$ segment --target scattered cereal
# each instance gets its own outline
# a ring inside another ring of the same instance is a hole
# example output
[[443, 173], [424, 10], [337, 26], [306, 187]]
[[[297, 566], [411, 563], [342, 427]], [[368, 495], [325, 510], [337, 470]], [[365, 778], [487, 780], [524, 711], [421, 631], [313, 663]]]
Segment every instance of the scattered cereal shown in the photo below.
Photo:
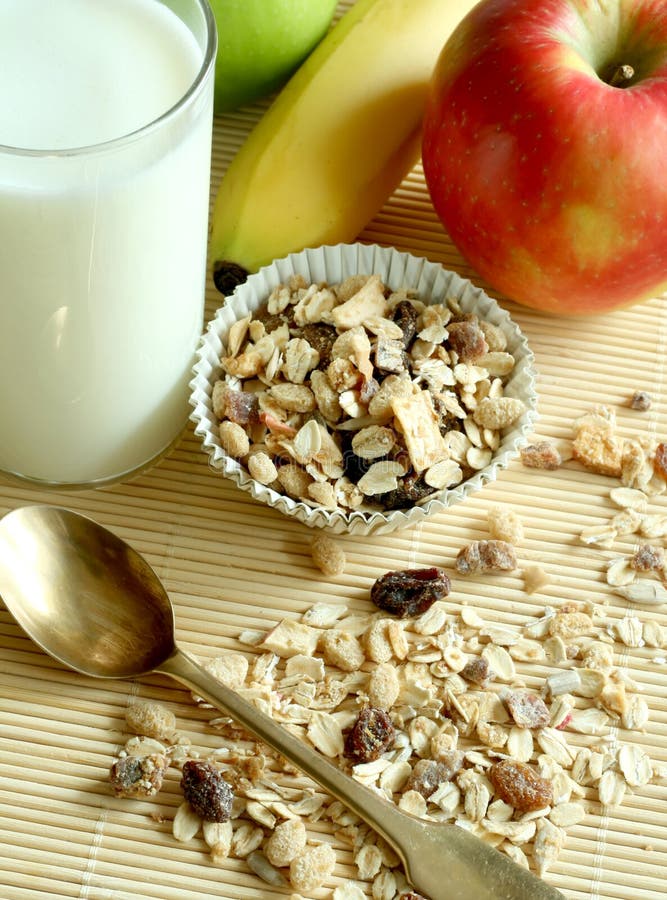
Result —
[[291, 861], [289, 871], [290, 882], [296, 890], [304, 892], [311, 892], [319, 888], [329, 877], [333, 871], [336, 860], [335, 850], [328, 844], [324, 843], [313, 847], [307, 847]]
[[523, 569], [524, 588], [527, 594], [532, 594], [538, 592], [549, 583], [549, 577], [540, 565], [532, 564], [527, 564]]
[[489, 533], [492, 539], [505, 542], [515, 546], [521, 543], [524, 537], [523, 526], [519, 517], [514, 511], [498, 506], [494, 506], [489, 509], [488, 516], [488, 523]]
[[326, 575], [333, 576], [340, 575], [345, 571], [346, 559], [345, 553], [341, 546], [325, 534], [318, 534], [311, 540], [311, 552], [314, 564]]
[[300, 818], [292, 818], [278, 824], [265, 844], [265, 854], [270, 863], [277, 867], [289, 866], [296, 856], [306, 849], [307, 837], [306, 827]]
[[125, 716], [127, 725], [130, 730], [142, 735], [168, 741], [173, 739], [176, 728], [176, 720], [173, 713], [160, 704], [149, 702], [133, 702], [127, 707]]

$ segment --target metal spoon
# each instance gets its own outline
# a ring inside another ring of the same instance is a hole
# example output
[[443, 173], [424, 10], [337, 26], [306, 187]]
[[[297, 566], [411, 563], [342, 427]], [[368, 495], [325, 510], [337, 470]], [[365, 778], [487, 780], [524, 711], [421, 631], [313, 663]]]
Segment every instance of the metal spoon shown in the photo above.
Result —
[[90, 519], [63, 508], [48, 506], [30, 506], [15, 510], [0, 520], [0, 595], [18, 623], [39, 646], [62, 663], [86, 675], [104, 678], [130, 678], [157, 672], [170, 675], [223, 711], [303, 771], [375, 829], [398, 853], [412, 887], [435, 900], [563, 900], [563, 895], [460, 827], [424, 821], [403, 812], [345, 774], [339, 768], [211, 676], [191, 656], [175, 645], [173, 608], [164, 588], [146, 561], [126, 543]]

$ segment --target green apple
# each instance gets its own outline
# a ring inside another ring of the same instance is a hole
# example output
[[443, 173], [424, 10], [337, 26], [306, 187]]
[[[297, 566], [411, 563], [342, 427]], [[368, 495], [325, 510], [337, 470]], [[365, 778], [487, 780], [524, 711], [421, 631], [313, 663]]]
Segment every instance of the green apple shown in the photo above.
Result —
[[215, 113], [226, 112], [270, 94], [282, 85], [322, 38], [328, 29], [337, 5], [337, 0], [210, 0], [218, 31], [218, 48], [215, 79]]

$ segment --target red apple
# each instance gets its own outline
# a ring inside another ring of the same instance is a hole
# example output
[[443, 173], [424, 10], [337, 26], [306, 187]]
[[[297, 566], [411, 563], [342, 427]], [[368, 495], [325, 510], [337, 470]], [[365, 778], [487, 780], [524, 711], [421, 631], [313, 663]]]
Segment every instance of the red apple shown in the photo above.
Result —
[[444, 47], [434, 71], [424, 123], [423, 160], [425, 176], [436, 211], [460, 251], [489, 284], [508, 297], [534, 308], [564, 314], [591, 314], [642, 301], [667, 289], [667, 0], [482, 0], [462, 21]]

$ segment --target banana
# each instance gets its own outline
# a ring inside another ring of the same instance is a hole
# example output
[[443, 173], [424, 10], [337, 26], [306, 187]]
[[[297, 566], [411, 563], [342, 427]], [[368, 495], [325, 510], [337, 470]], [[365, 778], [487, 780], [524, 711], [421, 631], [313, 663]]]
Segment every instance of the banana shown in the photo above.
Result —
[[459, 20], [474, 6], [477, 0], [357, 0], [296, 72], [240, 148], [219, 185], [213, 212], [209, 251], [216, 287], [227, 294], [253, 271], [279, 257], [311, 246], [352, 241], [372, 218], [419, 158], [422, 119], [429, 79], [440, 51]]

